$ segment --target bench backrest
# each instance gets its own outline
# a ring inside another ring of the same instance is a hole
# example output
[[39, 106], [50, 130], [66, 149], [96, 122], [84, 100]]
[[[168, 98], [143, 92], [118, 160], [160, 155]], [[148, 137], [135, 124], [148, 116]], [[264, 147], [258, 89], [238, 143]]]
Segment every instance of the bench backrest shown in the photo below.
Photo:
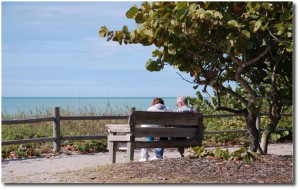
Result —
[[192, 126], [199, 125], [202, 114], [185, 112], [186, 113], [178, 112], [156, 112], [138, 111], [134, 111], [130, 117], [130, 121], [129, 122], [131, 125], [142, 124], [167, 125], [181, 125]]
[[[190, 113], [168, 112], [157, 112], [137, 111], [133, 111], [129, 118], [129, 125], [108, 125], [109, 130], [110, 134], [108, 138], [109, 149], [111, 162], [114, 163], [116, 160], [116, 142], [127, 142], [127, 155], [128, 161], [132, 161], [134, 158], [134, 148], [155, 148], [162, 147], [160, 148], [178, 147], [202, 146], [203, 133], [204, 129], [203, 122], [203, 118], [202, 114], [198, 113]], [[148, 141], [136, 139], [136, 137], [194, 137], [189, 140], [168, 140]], [[139, 126], [142, 124], [154, 125], [167, 126], [165, 127], [145, 127], [143, 128]], [[117, 135], [118, 132], [126, 133], [126, 135]]]
[[[156, 112], [138, 111], [134, 111], [130, 117], [129, 123], [130, 125], [132, 134], [134, 134], [134, 137], [145, 137], [149, 136], [160, 137], [198, 137], [200, 132], [198, 129], [203, 128], [202, 121], [203, 121], [202, 114], [196, 113], [191, 113], [169, 112]], [[151, 128], [153, 127], [141, 128], [137, 126], [141, 124], [158, 125], [163, 126], [160, 128]], [[171, 128], [172, 126], [176, 126], [176, 128]]]

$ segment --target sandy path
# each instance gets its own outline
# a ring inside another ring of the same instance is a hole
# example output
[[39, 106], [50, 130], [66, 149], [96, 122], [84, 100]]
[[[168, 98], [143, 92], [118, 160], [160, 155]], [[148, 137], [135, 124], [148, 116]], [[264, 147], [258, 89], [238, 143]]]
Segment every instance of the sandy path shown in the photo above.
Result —
[[[46, 179], [50, 176], [55, 175], [55, 173], [63, 171], [72, 171], [81, 169], [91, 167], [102, 165], [109, 164], [109, 157], [107, 152], [105, 153], [98, 153], [90, 155], [69, 155], [61, 154], [47, 158], [22, 159], [10, 160], [2, 160], [2, 183], [18, 183], [16, 180], [19, 178], [31, 176], [31, 178], [37, 177], [40, 178], [42, 177]], [[293, 155], [293, 143], [285, 143], [283, 144], [269, 144], [268, 154], [285, 155]], [[164, 156], [165, 159], [171, 158], [175, 158], [179, 157], [179, 153], [174, 149], [166, 149]], [[117, 152], [117, 162], [126, 162], [126, 152]], [[139, 157], [139, 150], [135, 150], [135, 156], [134, 161], [138, 161]], [[229, 148], [230, 152], [231, 151], [237, 148]], [[153, 151], [149, 155], [154, 155]], [[185, 155], [188, 155], [187, 151]]]

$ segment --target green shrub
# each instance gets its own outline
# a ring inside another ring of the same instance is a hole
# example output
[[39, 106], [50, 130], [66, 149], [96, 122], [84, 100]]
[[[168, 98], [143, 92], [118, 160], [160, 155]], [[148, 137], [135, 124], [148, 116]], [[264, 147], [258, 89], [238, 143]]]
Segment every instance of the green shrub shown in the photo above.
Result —
[[197, 146], [190, 149], [190, 152], [192, 152], [192, 154], [189, 158], [193, 159], [201, 157], [206, 157], [211, 156], [221, 158], [227, 160], [241, 160], [247, 163], [251, 162], [251, 161], [255, 160], [256, 153], [248, 151], [250, 144], [251, 143], [245, 142], [241, 148], [230, 153], [228, 149], [224, 150], [223, 150], [219, 147], [214, 150], [215, 151], [203, 148], [205, 147], [201, 147]]

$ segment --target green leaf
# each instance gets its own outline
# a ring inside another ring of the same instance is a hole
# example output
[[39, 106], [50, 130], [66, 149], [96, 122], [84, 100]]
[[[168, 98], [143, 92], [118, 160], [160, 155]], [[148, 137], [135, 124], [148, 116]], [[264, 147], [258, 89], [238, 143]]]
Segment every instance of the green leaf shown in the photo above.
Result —
[[102, 26], [99, 31], [99, 36], [103, 38], [107, 36], [106, 35], [108, 31], [107, 27], [106, 26]]
[[261, 28], [264, 32], [267, 28], [269, 24], [269, 22], [268, 22], [262, 27]]
[[282, 21], [283, 22], [288, 20], [292, 18], [292, 15], [291, 15], [289, 10], [285, 10], [280, 16], [280, 21]]
[[242, 30], [241, 33], [244, 38], [249, 39], [250, 39], [251, 35], [249, 31], [247, 30]]
[[197, 4], [195, 3], [193, 3], [189, 5], [189, 15], [194, 12], [195, 12], [197, 8]]
[[186, 13], [188, 9], [187, 8], [183, 8], [179, 10], [178, 10], [176, 14], [176, 18], [179, 20], [181, 20], [185, 17], [185, 13]]
[[225, 160], [229, 160], [229, 159], [231, 156], [230, 152], [228, 150], [227, 148], [227, 150], [223, 152], [223, 157]]
[[175, 9], [179, 10], [187, 6], [187, 2], [176, 2], [176, 8]]
[[207, 10], [206, 12], [205, 10], [205, 15], [209, 18], [213, 18], [214, 14], [212, 10]]
[[276, 26], [277, 30], [281, 30], [284, 29], [284, 25], [283, 22], [281, 22], [276, 24], [275, 23], [275, 28]]
[[160, 51], [157, 49], [152, 52], [152, 57], [161, 57], [161, 53], [162, 55], [161, 51]]
[[160, 71], [162, 67], [160, 66], [162, 65], [158, 65], [158, 61], [154, 61], [150, 59], [146, 62], [145, 68], [150, 71], [152, 72], [155, 71]]
[[139, 9], [135, 6], [134, 6], [130, 8], [131, 9], [127, 11], [126, 14], [127, 18], [131, 19], [132, 18], [139, 12]]
[[221, 152], [222, 152], [220, 147], [217, 147], [215, 151], [215, 156], [217, 157], [221, 157]]
[[127, 25], [123, 26], [123, 31], [124, 33], [128, 33], [129, 31], [127, 26], [125, 26]]
[[107, 40], [108, 41], [109, 41], [114, 37], [112, 35], [108, 37]]
[[147, 25], [153, 20], [158, 13], [156, 12], [155, 12], [147, 19], [146, 24]]
[[224, 53], [229, 54], [231, 49], [234, 45], [234, 44], [233, 40], [227, 40], [226, 43], [226, 52]]
[[119, 31], [118, 37], [118, 41], [120, 45], [122, 45], [123, 35], [124, 37], [124, 33], [122, 30], [120, 33]]
[[139, 24], [136, 29], [137, 33], [139, 33], [146, 28], [144, 26], [143, 24]]
[[242, 156], [240, 151], [238, 150], [237, 150], [233, 152], [233, 156], [238, 159], [240, 159]]
[[144, 29], [144, 34], [148, 36], [153, 37], [153, 33], [152, 30], [146, 29], [145, 31]]
[[293, 53], [293, 47], [291, 46], [289, 47], [287, 47], [286, 50], [291, 53], [292, 51]]
[[254, 32], [254, 29], [256, 21], [250, 21], [249, 24], [249, 30], [252, 32]]
[[253, 31], [256, 32], [260, 27], [262, 23], [261, 21], [257, 21], [254, 26], [254, 27]]
[[147, 2], [143, 2], [142, 5], [142, 9], [146, 11], [147, 13], [151, 8], [151, 7], [149, 3]]
[[168, 48], [168, 53], [171, 55], [175, 55], [176, 54], [176, 50], [174, 49]]
[[230, 22], [229, 20], [227, 24], [231, 27], [238, 27], [239, 26], [237, 21], [235, 20], [230, 20]]
[[283, 34], [283, 30], [278, 30], [277, 35], [282, 35]]
[[223, 16], [220, 12], [216, 11], [214, 12], [214, 16], [216, 19], [220, 19], [220, 21], [223, 17]]
[[248, 142], [244, 142], [244, 143], [243, 147], [247, 150], [250, 146], [250, 143]]
[[287, 23], [286, 25], [287, 29], [291, 31], [292, 29], [293, 31], [293, 24], [291, 23]]
[[142, 13], [138, 13], [135, 17], [135, 21], [138, 25], [139, 24], [143, 23], [143, 14]]

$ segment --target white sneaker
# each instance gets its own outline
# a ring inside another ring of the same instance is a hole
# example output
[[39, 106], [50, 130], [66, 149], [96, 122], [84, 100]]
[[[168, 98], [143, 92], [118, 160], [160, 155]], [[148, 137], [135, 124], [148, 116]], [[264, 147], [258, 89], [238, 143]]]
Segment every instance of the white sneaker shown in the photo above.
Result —
[[143, 162], [148, 161], [148, 158], [141, 158], [140, 157], [139, 162]]
[[157, 160], [162, 160], [164, 158], [159, 158], [155, 156], [154, 155], [151, 159], [150, 157], [150, 161]]

